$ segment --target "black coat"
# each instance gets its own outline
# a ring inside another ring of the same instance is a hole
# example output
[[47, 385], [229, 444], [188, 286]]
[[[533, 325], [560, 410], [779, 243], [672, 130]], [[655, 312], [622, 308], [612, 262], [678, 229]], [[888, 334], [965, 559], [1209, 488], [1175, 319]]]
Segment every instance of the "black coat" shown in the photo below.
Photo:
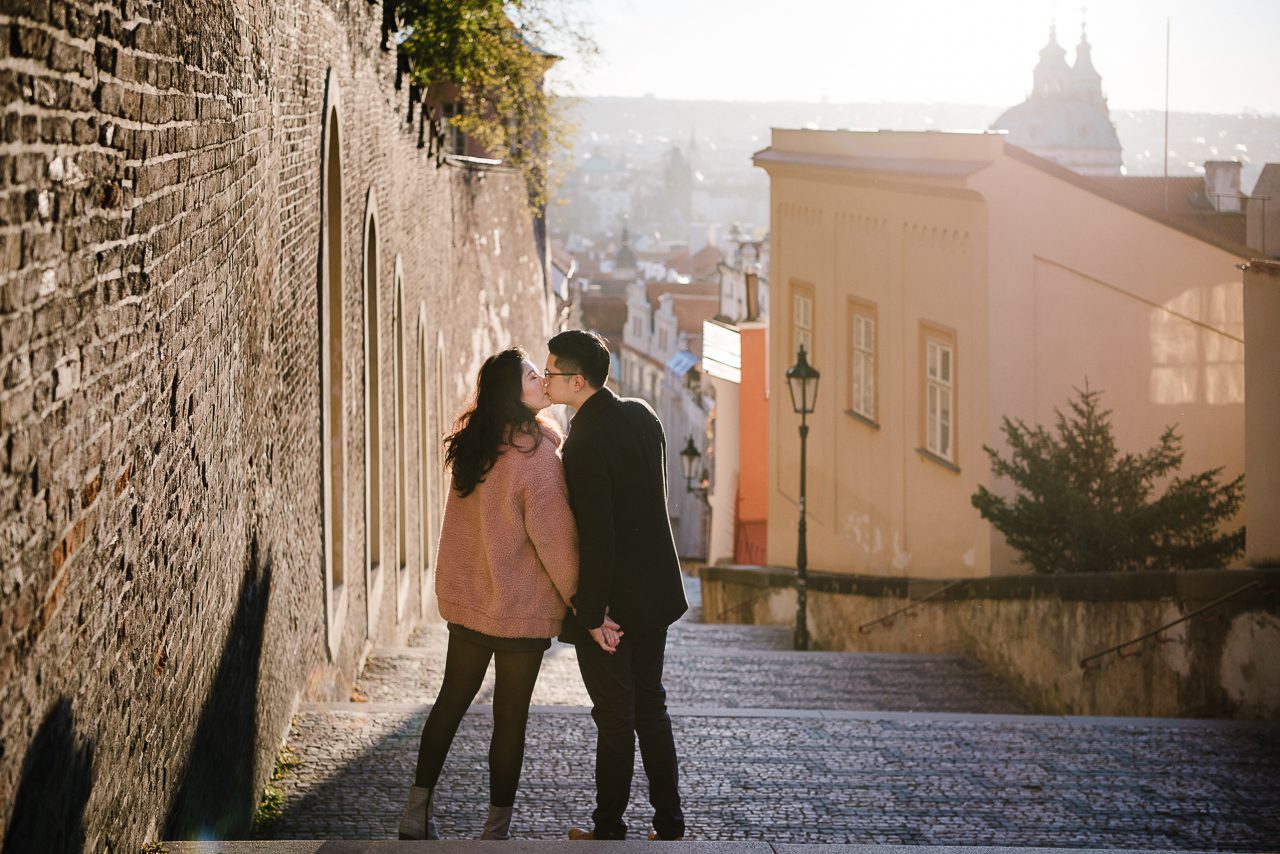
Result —
[[625, 632], [668, 627], [688, 609], [667, 507], [666, 446], [662, 424], [648, 403], [638, 399], [620, 398], [606, 387], [588, 399], [573, 419], [562, 451], [570, 504], [578, 526], [580, 565], [577, 595], [573, 598], [578, 618], [568, 616], [560, 640], [580, 643], [588, 637], [584, 629], [596, 628], [603, 623], [605, 608]]

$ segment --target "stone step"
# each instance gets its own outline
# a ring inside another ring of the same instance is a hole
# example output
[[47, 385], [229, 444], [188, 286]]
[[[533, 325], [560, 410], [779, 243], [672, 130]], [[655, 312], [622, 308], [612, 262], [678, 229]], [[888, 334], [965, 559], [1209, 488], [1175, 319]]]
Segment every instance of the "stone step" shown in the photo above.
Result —
[[[1271, 723], [851, 712], [676, 709], [673, 718], [690, 841], [735, 843], [828, 843], [948, 846], [990, 845], [1055, 848], [1265, 850], [1280, 838], [1280, 727]], [[386, 839], [393, 837], [408, 782], [412, 777], [426, 706], [390, 704], [344, 704], [300, 708], [289, 743], [300, 763], [280, 781], [286, 809], [274, 832], [281, 838]], [[526, 758], [513, 828], [517, 838], [550, 840], [560, 846], [569, 824], [587, 822], [591, 813], [594, 730], [584, 708], [540, 707], [530, 717]], [[492, 724], [487, 708], [477, 707], [463, 719], [441, 781], [437, 816], [446, 839], [477, 838], [487, 802], [487, 747]], [[647, 798], [638, 760], [636, 783], [626, 820], [636, 834], [648, 831]]]
[[[749, 625], [711, 624], [685, 619], [673, 624], [669, 631], [669, 646], [674, 647], [694, 646], [702, 647], [788, 651], [792, 649], [793, 633], [790, 627]], [[417, 627], [407, 641], [406, 646], [432, 647], [447, 636], [447, 629], [442, 623]]]
[[[801, 653], [788, 651], [671, 644], [664, 673], [669, 704], [694, 707], [791, 708], [1016, 714], [1032, 711], [1011, 689], [976, 661], [961, 656], [878, 653]], [[374, 649], [357, 684], [368, 700], [378, 702], [433, 701], [443, 678], [445, 634], [438, 634], [421, 646]], [[574, 706], [590, 704], [579, 674], [574, 647], [557, 643], [546, 653], [533, 699], [533, 704]], [[494, 673], [492, 666], [475, 702], [491, 703]]]

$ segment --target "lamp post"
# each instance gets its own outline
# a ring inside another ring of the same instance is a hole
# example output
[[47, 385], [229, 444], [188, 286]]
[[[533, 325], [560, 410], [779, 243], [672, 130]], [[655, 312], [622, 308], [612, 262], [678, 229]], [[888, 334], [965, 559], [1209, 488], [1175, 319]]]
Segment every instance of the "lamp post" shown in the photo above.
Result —
[[[693, 437], [689, 436], [685, 447], [680, 453], [682, 468], [686, 484], [686, 493], [697, 494], [700, 500], [707, 501], [708, 488], [703, 485], [694, 486], [694, 480], [698, 475], [698, 465], [701, 459], [701, 455], [694, 442]], [[704, 467], [700, 480], [704, 480], [706, 473]]]
[[794, 411], [801, 415], [800, 433], [800, 511], [798, 529], [797, 564], [797, 610], [794, 641], [795, 650], [808, 650], [809, 643], [806, 612], [807, 600], [807, 539], [806, 516], [806, 445], [808, 432], [807, 415], [813, 412], [820, 373], [807, 362], [804, 344], [799, 347], [796, 364], [787, 370], [786, 374]]
[[694, 486], [694, 480], [698, 475], [698, 467], [701, 459], [701, 455], [694, 442], [693, 437], [689, 436], [685, 447], [680, 453], [682, 468], [686, 484], [686, 492], [695, 495], [704, 506], [703, 534], [704, 538], [705, 559], [709, 564], [710, 558], [711, 536], [710, 532], [711, 522], [711, 505], [709, 499], [709, 487], [705, 485], [706, 477], [706, 468], [702, 468], [698, 486]]

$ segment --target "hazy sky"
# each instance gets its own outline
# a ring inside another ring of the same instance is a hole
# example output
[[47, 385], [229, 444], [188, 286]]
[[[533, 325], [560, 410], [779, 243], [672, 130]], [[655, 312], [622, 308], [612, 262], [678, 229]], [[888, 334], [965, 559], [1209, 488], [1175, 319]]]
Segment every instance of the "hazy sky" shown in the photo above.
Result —
[[[559, 70], [575, 80], [578, 94], [726, 100], [829, 100], [837, 102], [935, 102], [1012, 105], [1025, 98], [1040, 48], [1047, 42], [1050, 19], [1056, 17], [1059, 41], [1071, 62], [1080, 36], [1081, 5], [1047, 0], [724, 0], [577, 0], [575, 8], [588, 20], [602, 53], [588, 71], [569, 61]], [[1280, 115], [1280, 0], [1107, 0], [1089, 5], [1085, 13], [1095, 61], [1112, 109], [1162, 108], [1164, 95], [1165, 19], [1172, 25], [1171, 110], [1236, 114], [1245, 109]]]

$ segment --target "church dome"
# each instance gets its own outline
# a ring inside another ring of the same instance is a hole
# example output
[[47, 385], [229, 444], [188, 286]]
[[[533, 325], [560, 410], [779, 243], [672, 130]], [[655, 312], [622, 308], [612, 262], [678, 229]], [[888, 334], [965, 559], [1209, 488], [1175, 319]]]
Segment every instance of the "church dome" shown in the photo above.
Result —
[[1030, 99], [1004, 112], [993, 124], [993, 128], [1008, 131], [1008, 142], [1031, 150], [1055, 148], [1078, 148], [1114, 150], [1118, 155], [1122, 149], [1117, 132], [1108, 115], [1089, 102], [1073, 100], [1054, 101]]
[[1008, 142], [1084, 174], [1119, 175], [1121, 171], [1122, 147], [1102, 91], [1101, 77], [1092, 63], [1091, 48], [1082, 30], [1074, 66], [1066, 64], [1064, 49], [1057, 42], [1056, 29], [1051, 27], [1049, 42], [1040, 52], [1040, 60], [1033, 72], [1033, 90], [1024, 102], [1005, 111], [992, 125], [992, 129], [1007, 130]]

